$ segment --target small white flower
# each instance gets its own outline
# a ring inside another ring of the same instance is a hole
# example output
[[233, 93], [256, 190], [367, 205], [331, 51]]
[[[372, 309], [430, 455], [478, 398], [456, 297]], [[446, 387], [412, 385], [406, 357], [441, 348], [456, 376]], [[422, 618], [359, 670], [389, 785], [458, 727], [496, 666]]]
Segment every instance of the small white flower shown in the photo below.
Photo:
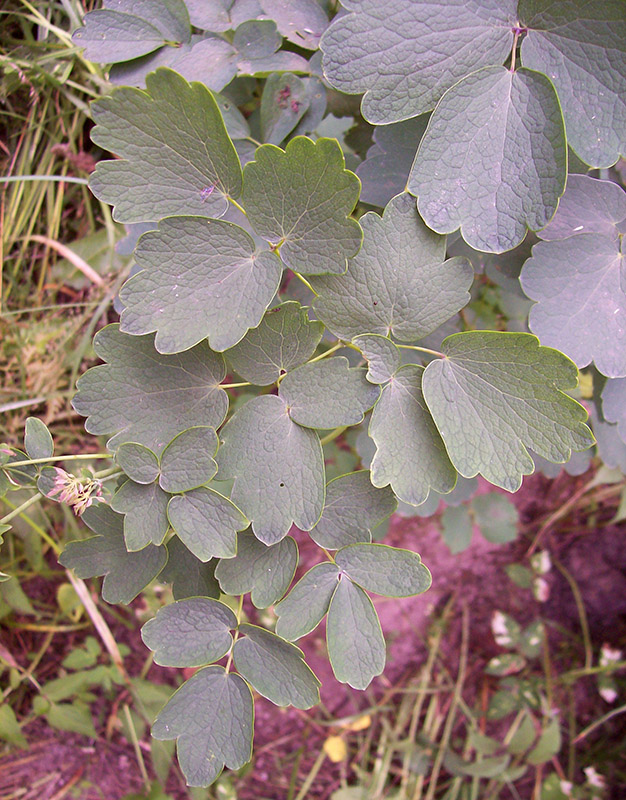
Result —
[[552, 566], [550, 556], [548, 550], [543, 550], [532, 556], [531, 561], [532, 567], [537, 574], [543, 575], [549, 572]]
[[613, 703], [617, 700], [618, 695], [615, 689], [608, 687], [604, 687], [599, 690], [599, 695], [608, 703]]
[[572, 797], [571, 796], [573, 789], [573, 783], [565, 780], [560, 780], [560, 786], [561, 792], [568, 797]]
[[606, 666], [612, 663], [620, 661], [622, 659], [623, 655], [621, 650], [613, 648], [606, 643], [602, 645], [600, 657], [600, 666]]
[[539, 577], [534, 580], [533, 585], [533, 594], [535, 598], [538, 602], [546, 602], [549, 598], [550, 592], [549, 583], [543, 578]]
[[507, 625], [506, 615], [499, 611], [495, 611], [492, 616], [491, 625], [492, 630], [496, 643], [501, 646], [511, 645], [512, 641]]
[[586, 776], [587, 781], [590, 786], [601, 789], [606, 788], [606, 781], [604, 777], [598, 773], [596, 769], [592, 766], [583, 769]]

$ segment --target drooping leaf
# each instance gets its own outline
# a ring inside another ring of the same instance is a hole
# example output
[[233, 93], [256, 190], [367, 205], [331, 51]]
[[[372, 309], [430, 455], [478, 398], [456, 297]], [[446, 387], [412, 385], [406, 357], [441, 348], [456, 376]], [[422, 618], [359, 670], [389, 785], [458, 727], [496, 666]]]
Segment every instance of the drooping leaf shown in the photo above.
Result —
[[353, 342], [360, 350], [368, 362], [368, 370], [366, 377], [371, 383], [382, 384], [389, 381], [400, 365], [401, 361], [400, 351], [390, 339], [379, 334], [364, 334], [354, 338]]
[[394, 196], [405, 191], [409, 174], [418, 146], [425, 131], [428, 120], [427, 114], [391, 125], [377, 126], [373, 133], [374, 144], [370, 147], [364, 160], [355, 170], [362, 183], [361, 202], [381, 207], [385, 207]]
[[253, 731], [253, 702], [250, 690], [244, 680], [234, 673], [226, 673], [222, 667], [211, 666], [199, 671], [177, 690], [159, 714], [152, 728], [154, 738], [162, 740], [177, 739], [177, 749], [180, 765], [189, 786], [208, 786], [216, 780], [225, 765], [232, 769], [238, 769], [251, 759]]
[[339, 571], [334, 563], [324, 562], [315, 566], [304, 575], [293, 588], [289, 594], [275, 606], [275, 613], [279, 617], [276, 627], [276, 633], [287, 640], [294, 641], [314, 630], [326, 614], [330, 603], [337, 586]]
[[540, 346], [538, 340], [530, 334], [474, 331], [449, 336], [442, 345], [445, 359], [435, 360], [427, 366], [423, 380], [424, 396], [455, 468], [467, 478], [479, 473], [492, 483], [510, 491], [516, 491], [521, 485], [522, 476], [531, 473], [534, 467], [529, 448], [551, 461], [565, 462], [573, 450], [584, 450], [593, 443], [593, 437], [585, 424], [586, 410], [563, 392], [577, 385], [577, 371], [574, 364], [558, 351]]
[[457, 507], [449, 507], [445, 509], [441, 517], [442, 533], [442, 538], [452, 554], [455, 555], [467, 549], [471, 543], [473, 532], [473, 523], [466, 506], [459, 506]]
[[170, 495], [163, 491], [159, 485], [155, 483], [148, 485], [136, 483], [128, 479], [115, 493], [111, 501], [111, 506], [115, 512], [124, 514], [124, 533], [126, 548], [130, 551], [139, 551], [151, 543], [157, 545], [162, 543], [169, 528], [169, 524], [167, 516], [167, 508]]
[[112, 510], [108, 505], [98, 503], [86, 509], [82, 516], [83, 520], [97, 535], [82, 541], [70, 542], [59, 557], [59, 563], [66, 568], [73, 569], [78, 577], [85, 578], [103, 575], [102, 596], [105, 601], [112, 604], [128, 604], [160, 573], [167, 560], [167, 549], [163, 546], [149, 545], [137, 553], [128, 553], [124, 542], [123, 517]]
[[516, 18], [515, 0], [493, 1], [469, 4], [458, 0], [451, 2], [396, 0], [382, 4], [376, 0], [347, 0], [341, 5], [352, 13], [337, 17], [321, 40], [324, 74], [331, 84], [341, 91], [354, 94], [365, 92], [361, 112], [370, 123], [386, 124], [410, 118], [432, 109], [445, 91], [460, 79], [483, 66], [503, 63], [511, 49]]
[[280, 74], [274, 73], [268, 77], [263, 90], [260, 109], [260, 120], [263, 142], [279, 145], [294, 129], [308, 109], [310, 101], [305, 83], [299, 78], [291, 73]]
[[296, 137], [287, 144], [285, 151], [272, 145], [265, 145], [257, 149], [254, 161], [247, 164], [245, 168], [243, 203], [251, 224], [257, 233], [276, 245], [280, 243], [280, 257], [287, 267], [306, 274], [341, 273], [346, 270], [346, 259], [354, 255], [359, 248], [362, 234], [359, 224], [349, 217], [358, 199], [359, 182], [355, 175], [345, 169], [344, 156], [336, 140], [320, 139], [314, 142], [305, 137]]
[[293, 578], [298, 561], [298, 548], [294, 539], [288, 536], [278, 543], [268, 547], [250, 533], [239, 533], [237, 539], [237, 555], [233, 558], [223, 559], [219, 562], [215, 575], [224, 593], [232, 596], [251, 592], [252, 603], [258, 608], [266, 608], [279, 600], [285, 593]]
[[311, 50], [316, 50], [319, 45], [319, 41], [328, 25], [328, 19], [325, 12], [316, 0], [259, 0], [261, 6], [264, 13], [275, 21], [281, 34], [290, 41], [299, 46]]
[[392, 547], [382, 544], [357, 543], [346, 546], [337, 553], [335, 559], [337, 566], [354, 582], [369, 591], [391, 597], [405, 597], [424, 593], [432, 583], [431, 575], [427, 567], [422, 563], [419, 555], [413, 551]]
[[214, 429], [206, 426], [198, 426], [182, 432], [175, 437], [164, 450], [161, 457], [161, 471], [159, 482], [162, 489], [170, 493], [185, 492], [199, 487], [208, 482], [217, 472], [217, 465], [213, 457], [216, 453], [218, 448], [218, 440]]
[[292, 705], [298, 708], [307, 709], [319, 703], [319, 690], [320, 682], [304, 660], [304, 655], [297, 646], [262, 628], [244, 623], [240, 628], [241, 634], [245, 634], [244, 638], [238, 638], [233, 650], [235, 666], [240, 674], [262, 695], [278, 706]]
[[585, 3], [560, 0], [547, 5], [535, 0], [521, 0], [518, 8], [521, 24], [529, 28], [522, 42], [521, 57], [525, 66], [545, 73], [555, 85], [564, 112], [569, 144], [586, 163], [595, 167], [610, 167], [626, 152], [626, 43], [621, 33], [626, 25], [626, 9], [620, 0], [608, 0]]
[[445, 445], [424, 399], [422, 384], [424, 369], [417, 365], [406, 365], [397, 371], [392, 380], [385, 386], [372, 414], [369, 426], [369, 433], [376, 445], [376, 452], [371, 464], [371, 479], [373, 484], [379, 488], [390, 484], [397, 497], [409, 504], [418, 506], [426, 500], [430, 490], [446, 493], [455, 486], [456, 472], [447, 454]]
[[28, 417], [25, 424], [24, 446], [29, 458], [34, 459], [49, 458], [53, 456], [54, 448], [53, 440], [50, 432], [43, 421], [35, 417]]
[[154, 347], [154, 336], [131, 336], [120, 331], [117, 323], [101, 329], [94, 338], [94, 351], [107, 363], [89, 370], [79, 379], [72, 405], [78, 413], [88, 417], [85, 427], [88, 432], [96, 434], [115, 434], [108, 442], [108, 447], [114, 451], [122, 442], [135, 442], [148, 447], [158, 454], [173, 437], [182, 431], [197, 425], [208, 425], [217, 429], [225, 417], [228, 407], [228, 396], [219, 386], [226, 373], [223, 358], [210, 350], [205, 341], [178, 355], [161, 355]]
[[626, 378], [607, 381], [602, 393], [602, 408], [605, 418], [608, 422], [617, 424], [617, 432], [624, 443], [626, 443]]
[[240, 195], [242, 178], [239, 159], [227, 133], [218, 107], [209, 90], [200, 83], [189, 84], [178, 74], [168, 68], [160, 68], [146, 78], [146, 92], [132, 88], [116, 88], [110, 96], [98, 100], [91, 108], [95, 126], [90, 136], [97, 145], [120, 156], [120, 160], [100, 162], [90, 179], [90, 187], [98, 198], [114, 206], [113, 217], [120, 222], [140, 222], [157, 220], [169, 215], [190, 214], [222, 216], [227, 209], [229, 196], [235, 198]]
[[359, 219], [364, 232], [363, 246], [358, 254], [348, 262], [348, 271], [342, 275], [313, 278], [312, 285], [319, 294], [313, 304], [316, 314], [336, 336], [349, 340], [359, 334], [367, 333], [387, 336], [391, 333], [402, 341], [414, 341], [430, 333], [463, 307], [469, 300], [468, 291], [473, 279], [473, 271], [468, 261], [462, 257], [445, 260], [446, 239], [426, 227], [417, 213], [413, 199], [407, 193], [393, 198], [387, 206], [382, 217], [371, 211]]
[[141, 270], [126, 283], [120, 294], [124, 307], [121, 318], [121, 330], [135, 335], [156, 332], [155, 345], [159, 352], [172, 353], [184, 351], [208, 337], [212, 349], [222, 351], [236, 344], [249, 329], [257, 326], [277, 291], [282, 273], [282, 266], [277, 256], [268, 250], [257, 250], [254, 241], [244, 229], [229, 222], [195, 217], [174, 217], [160, 222], [158, 231], [149, 232], [142, 237], [135, 253], [136, 261]]
[[201, 487], [181, 495], [177, 495], [171, 498], [167, 511], [169, 521], [179, 537], [194, 555], [204, 562], [214, 557], [230, 558], [236, 555], [237, 532], [245, 529], [250, 524], [240, 509], [227, 498], [210, 488]]
[[566, 183], [567, 151], [563, 119], [557, 96], [550, 81], [540, 73], [521, 68], [513, 73], [502, 67], [488, 67], [470, 75], [447, 91], [433, 113], [421, 143], [408, 182], [408, 190], [418, 198], [418, 208], [427, 225], [440, 233], [451, 233], [459, 228], [465, 241], [473, 248], [497, 253], [514, 248], [524, 239], [527, 231], [542, 229], [553, 215]]
[[309, 321], [306, 309], [302, 308], [298, 302], [289, 301], [267, 311], [258, 327], [248, 332], [242, 341], [227, 352], [226, 357], [235, 370], [245, 379], [256, 385], [268, 385], [275, 382], [281, 374], [307, 361], [313, 354], [323, 334], [323, 323]]
[[168, 558], [167, 564], [159, 576], [160, 581], [172, 583], [173, 599], [178, 600], [196, 596], [219, 598], [220, 594], [220, 587], [214, 575], [217, 559], [204, 563], [194, 555], [178, 537], [174, 536], [167, 542]]
[[515, 505], [502, 494], [492, 493], [481, 495], [474, 498], [471, 505], [476, 523], [479, 527], [484, 538], [491, 542], [500, 544], [514, 541], [517, 536], [517, 527], [519, 516]]
[[159, 460], [154, 452], [143, 445], [133, 442], [126, 442], [119, 446], [116, 453], [116, 461], [130, 479], [136, 483], [141, 484], [149, 484], [154, 482], [158, 476], [160, 469]]
[[231, 630], [237, 627], [237, 618], [228, 606], [216, 600], [203, 597], [194, 597], [177, 601], [161, 608], [153, 619], [144, 624], [141, 631], [142, 640], [150, 650], [154, 651], [154, 661], [161, 666], [186, 667], [201, 666], [216, 661], [228, 652], [232, 644]]
[[555, 217], [539, 235], [544, 240], [533, 247], [532, 256], [524, 265], [520, 280], [527, 295], [538, 303], [530, 310], [529, 326], [544, 344], [563, 350], [580, 367], [586, 366], [593, 360], [600, 372], [610, 377], [626, 377], [626, 259], [622, 232], [626, 215], [626, 192], [617, 184], [581, 175], [571, 175]]
[[367, 594], [345, 576], [337, 586], [332, 598], [328, 612], [326, 635], [329, 659], [336, 679], [357, 689], [365, 689], [377, 675], [381, 674], [385, 666], [386, 654], [385, 643], [376, 610]]
[[390, 516], [396, 510], [397, 500], [389, 487], [381, 489], [372, 486], [369, 471], [363, 470], [344, 475], [328, 482], [326, 490], [326, 501], [321, 519], [309, 534], [319, 546], [329, 549], [338, 549], [355, 542], [371, 542], [371, 530]]
[[380, 393], [379, 387], [368, 382], [365, 376], [365, 370], [361, 368], [350, 368], [348, 360], [340, 356], [302, 365], [286, 374], [279, 388], [279, 395], [287, 404], [290, 417], [300, 425], [310, 428], [326, 429], [344, 425], [355, 425], [362, 421], [365, 413], [374, 405]]
[[288, 405], [282, 398], [272, 395], [262, 395], [252, 399], [239, 409], [221, 431], [222, 446], [218, 453], [219, 470], [222, 477], [235, 479], [231, 497], [251, 521], [255, 535], [266, 544], [275, 544], [285, 537], [293, 522], [302, 530], [309, 530], [316, 524], [322, 513], [324, 501], [324, 468], [321, 445], [317, 434], [294, 423], [289, 416]]

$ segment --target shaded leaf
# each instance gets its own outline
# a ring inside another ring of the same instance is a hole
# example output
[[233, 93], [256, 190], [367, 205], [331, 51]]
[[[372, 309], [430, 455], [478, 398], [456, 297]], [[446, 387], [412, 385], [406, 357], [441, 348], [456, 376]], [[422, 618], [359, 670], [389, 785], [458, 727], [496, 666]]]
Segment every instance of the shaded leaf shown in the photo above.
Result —
[[359, 219], [364, 231], [363, 246], [358, 254], [348, 262], [348, 270], [344, 275], [313, 278], [312, 283], [319, 295], [312, 304], [316, 313], [336, 336], [348, 340], [361, 333], [379, 334], [386, 337], [391, 333], [402, 341], [413, 341], [430, 333], [463, 307], [469, 300], [468, 291], [473, 279], [473, 271], [467, 259], [455, 258], [445, 261], [446, 240], [426, 227], [417, 213], [413, 199], [404, 193], [391, 199], [382, 216], [370, 211]]
[[273, 244], [280, 243], [280, 257], [287, 267], [306, 274], [341, 273], [345, 271], [347, 258], [354, 255], [359, 248], [362, 234], [359, 224], [349, 217], [358, 199], [359, 182], [355, 175], [345, 169], [344, 156], [336, 140], [320, 139], [314, 142], [305, 137], [296, 137], [289, 142], [284, 151], [272, 145], [265, 145], [257, 149], [254, 161], [245, 165], [244, 204], [251, 224], [257, 233]]
[[459, 506], [457, 507], [449, 507], [444, 510], [441, 517], [442, 533], [442, 538], [452, 554], [455, 555], [467, 549], [471, 543], [473, 531], [473, 524], [466, 506]]
[[487, 541], [500, 544], [514, 541], [517, 536], [517, 527], [519, 515], [514, 504], [502, 494], [492, 493], [481, 495], [474, 498], [471, 505], [476, 523], [479, 527], [483, 536]]
[[252, 603], [258, 608], [266, 608], [274, 603], [284, 595], [293, 578], [298, 561], [298, 548], [294, 539], [288, 536], [278, 543], [269, 547], [260, 542], [252, 533], [239, 533], [237, 539], [237, 555], [233, 558], [219, 560], [215, 575], [224, 593], [233, 596], [251, 592]]
[[319, 703], [319, 680], [305, 662], [303, 653], [299, 648], [276, 635], [257, 626], [245, 624], [240, 626], [240, 632], [246, 636], [237, 640], [233, 649], [235, 666], [240, 674], [262, 695], [278, 706], [292, 705], [298, 708], [307, 709]]
[[418, 198], [418, 208], [427, 225], [440, 233], [451, 233], [459, 228], [465, 241], [474, 249], [500, 253], [513, 248], [524, 240], [527, 230], [543, 229], [554, 213], [566, 183], [567, 153], [563, 120], [557, 96], [552, 85], [544, 75], [523, 68], [512, 73], [503, 67], [488, 67], [470, 75], [447, 91], [433, 113], [419, 148], [408, 182], [408, 190]]
[[602, 393], [602, 408], [605, 418], [608, 422], [617, 424], [617, 431], [622, 441], [626, 444], [626, 378], [611, 380], [607, 381]]
[[353, 343], [359, 348], [368, 362], [368, 371], [366, 377], [371, 383], [380, 384], [388, 382], [401, 364], [401, 358], [399, 350], [391, 340], [379, 334], [364, 334], [353, 339]]
[[328, 25], [328, 19], [325, 12], [316, 0], [259, 0], [264, 13], [275, 21], [281, 34], [290, 41], [299, 46], [311, 50], [316, 50], [319, 45], [319, 40]]
[[167, 516], [167, 508], [170, 495], [166, 494], [156, 483], [145, 485], [128, 480], [115, 493], [111, 501], [111, 506], [114, 511], [124, 514], [124, 535], [126, 547], [129, 551], [139, 551], [149, 544], [161, 545], [169, 528], [169, 524]]
[[206, 426], [198, 426], [184, 431], [176, 436], [167, 446], [164, 450], [161, 457], [161, 471], [159, 482], [162, 489], [170, 493], [185, 492], [199, 487], [208, 482], [217, 473], [217, 465], [213, 457], [216, 453], [218, 448], [218, 439], [214, 429]]
[[143, 445], [132, 442], [128, 442], [120, 445], [116, 453], [116, 461], [130, 479], [136, 483], [141, 484], [149, 484], [155, 481], [159, 474], [160, 468], [158, 459], [154, 452]]
[[161, 666], [188, 667], [199, 666], [210, 663], [219, 659], [228, 652], [232, 644], [231, 630], [237, 627], [237, 618], [228, 606], [215, 600], [203, 597], [195, 597], [177, 601], [161, 608], [154, 618], [144, 624], [141, 630], [142, 640], [150, 650], [154, 651], [154, 661]]
[[159, 576], [160, 581], [172, 583], [172, 591], [175, 600], [200, 596], [214, 598], [220, 598], [220, 588], [217, 580], [214, 575], [217, 564], [217, 558], [204, 563], [194, 555], [178, 537], [174, 536], [167, 542], [168, 558], [167, 564]]
[[260, 108], [260, 120], [262, 137], [264, 142], [278, 145], [291, 133], [309, 108], [310, 100], [306, 85], [301, 79], [291, 73], [281, 74], [276, 73], [269, 76], [264, 86]]
[[492, 483], [514, 492], [521, 486], [522, 476], [533, 472], [534, 466], [528, 447], [553, 462], [567, 461], [572, 450], [584, 450], [594, 442], [585, 422], [586, 410], [563, 392], [577, 385], [577, 371], [574, 364], [559, 352], [539, 345], [537, 338], [529, 334], [474, 331], [449, 336], [442, 345], [445, 359], [432, 361], [426, 368], [423, 380], [424, 396], [455, 468], [467, 478], [479, 473]]
[[198, 28], [215, 32], [222, 32], [233, 29], [242, 23], [250, 19], [255, 19], [262, 12], [259, 2], [255, 0], [184, 0], [189, 10], [190, 18], [193, 25]]
[[558, 754], [561, 748], [561, 735], [559, 721], [556, 717], [549, 722], [540, 735], [536, 744], [530, 752], [525, 757], [527, 762], [532, 765], [539, 765], [551, 760], [554, 756]]
[[369, 591], [389, 597], [405, 597], [420, 594], [427, 590], [432, 582], [431, 574], [417, 553], [409, 550], [392, 547], [382, 544], [357, 543], [343, 548], [336, 554], [335, 560], [338, 567], [353, 581]]
[[235, 479], [231, 497], [251, 521], [254, 533], [265, 544], [274, 544], [284, 538], [293, 523], [303, 530], [310, 530], [320, 518], [324, 502], [324, 466], [321, 446], [316, 433], [296, 425], [289, 416], [287, 403], [281, 398], [273, 395], [261, 395], [250, 400], [236, 412], [221, 431], [222, 446], [218, 453], [218, 463], [221, 477]]
[[30, 459], [49, 458], [53, 456], [54, 448], [53, 440], [49, 430], [43, 421], [35, 417], [28, 417], [25, 424], [24, 447]]
[[294, 641], [314, 630], [326, 614], [330, 603], [338, 584], [339, 571], [334, 563], [326, 562], [315, 565], [302, 577], [287, 596], [275, 606], [275, 612], [278, 617], [276, 628], [276, 633], [287, 640]]

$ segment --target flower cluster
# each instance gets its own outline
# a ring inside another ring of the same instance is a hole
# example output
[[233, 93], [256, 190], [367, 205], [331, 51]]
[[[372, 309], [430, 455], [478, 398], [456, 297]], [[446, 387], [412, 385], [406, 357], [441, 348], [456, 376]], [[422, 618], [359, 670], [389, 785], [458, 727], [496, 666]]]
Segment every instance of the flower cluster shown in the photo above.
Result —
[[58, 467], [55, 467], [56, 476], [53, 487], [46, 495], [51, 498], [59, 494], [58, 501], [71, 507], [76, 515], [81, 515], [92, 504], [94, 500], [102, 496], [102, 483], [98, 479], [79, 477], [73, 475]]

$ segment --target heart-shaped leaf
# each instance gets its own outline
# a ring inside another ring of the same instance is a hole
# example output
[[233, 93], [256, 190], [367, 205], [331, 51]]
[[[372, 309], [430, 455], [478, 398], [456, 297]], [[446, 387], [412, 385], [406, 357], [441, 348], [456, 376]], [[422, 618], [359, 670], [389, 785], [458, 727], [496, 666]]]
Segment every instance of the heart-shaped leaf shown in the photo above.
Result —
[[315, 629], [328, 611], [329, 605], [337, 586], [339, 571], [334, 563], [324, 562], [315, 566], [302, 577], [287, 596], [275, 606], [275, 613], [279, 617], [276, 627], [277, 634], [290, 641], [295, 641]]

